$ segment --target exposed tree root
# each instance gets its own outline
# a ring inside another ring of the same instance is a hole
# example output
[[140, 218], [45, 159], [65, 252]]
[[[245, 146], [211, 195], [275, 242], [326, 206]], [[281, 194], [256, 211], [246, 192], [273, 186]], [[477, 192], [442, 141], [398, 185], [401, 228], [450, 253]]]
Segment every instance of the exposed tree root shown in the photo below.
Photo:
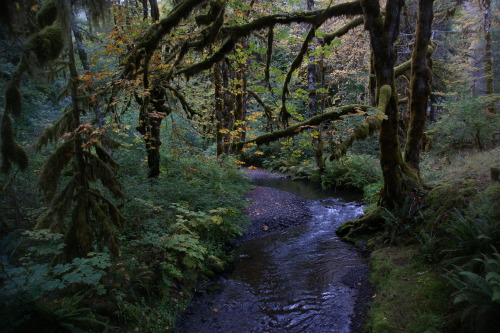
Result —
[[365, 214], [356, 219], [347, 221], [342, 224], [336, 231], [337, 235], [339, 235], [343, 240], [354, 243], [363, 235], [373, 234], [378, 231], [382, 229], [384, 225], [384, 220], [382, 216], [383, 211], [381, 207], [377, 207], [376, 209], [367, 214]]

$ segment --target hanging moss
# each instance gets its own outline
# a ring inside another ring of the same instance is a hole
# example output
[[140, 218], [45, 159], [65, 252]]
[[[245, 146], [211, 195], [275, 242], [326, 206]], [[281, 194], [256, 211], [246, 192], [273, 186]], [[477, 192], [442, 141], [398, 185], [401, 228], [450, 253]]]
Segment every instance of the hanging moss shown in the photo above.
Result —
[[90, 152], [84, 151], [85, 158], [88, 162], [89, 172], [90, 177], [89, 178], [90, 181], [95, 181], [100, 180], [103, 186], [109, 190], [116, 198], [123, 198], [123, 186], [112, 171], [105, 162], [98, 158]]
[[86, 197], [84, 198], [80, 198], [73, 212], [72, 224], [70, 229], [65, 238], [66, 247], [65, 250], [66, 258], [69, 259], [86, 256], [92, 249], [94, 241], [94, 236], [92, 232], [92, 228], [89, 224], [88, 213], [88, 198], [83, 194], [81, 195]]
[[34, 53], [40, 65], [43, 65], [58, 58], [59, 55], [63, 49], [64, 45], [63, 31], [62, 26], [59, 22], [54, 24], [46, 27], [31, 37], [28, 41], [26, 45], [26, 49], [30, 52]]
[[56, 192], [61, 172], [67, 165], [70, 161], [73, 154], [74, 156], [74, 139], [70, 139], [61, 145], [48, 159], [40, 173], [37, 183], [37, 187], [43, 192], [45, 200], [48, 204], [51, 202]]
[[5, 108], [6, 112], [15, 116], [20, 116], [22, 109], [22, 101], [21, 94], [19, 86], [19, 80], [11, 80], [8, 84], [5, 90]]
[[99, 159], [110, 166], [111, 167], [118, 170], [119, 166], [108, 153], [103, 147], [99, 145], [95, 145], [94, 148]]
[[46, 145], [50, 142], [55, 142], [64, 135], [64, 133], [70, 132], [73, 128], [72, 129], [73, 120], [72, 109], [71, 107], [66, 110], [61, 118], [53, 125], [45, 129], [38, 139], [35, 145], [35, 150], [39, 151]]
[[12, 120], [9, 115], [4, 113], [2, 118], [1, 131], [1, 142], [2, 164], [2, 172], [6, 173], [12, 168], [12, 164], [16, 164], [20, 169], [24, 171], [28, 167], [29, 159], [27, 154], [25, 150], [15, 141], [13, 131], [12, 124]]
[[58, 195], [53, 198], [50, 208], [37, 222], [35, 229], [49, 229], [53, 232], [62, 233], [64, 228], [63, 223], [63, 219], [66, 215], [68, 210], [71, 206], [72, 201], [75, 187], [75, 182], [73, 179]]
[[38, 24], [41, 28], [43, 28], [50, 25], [54, 23], [57, 18], [57, 5], [56, 0], [47, 0], [43, 1], [42, 5], [39, 11], [37, 12], [36, 17]]
[[120, 251], [117, 237], [114, 233], [109, 221], [108, 215], [103, 209], [98, 201], [93, 197], [89, 197], [90, 207], [95, 218], [98, 222], [99, 226], [102, 230], [104, 238], [101, 240], [106, 242], [109, 248], [111, 253], [116, 257], [120, 256]]

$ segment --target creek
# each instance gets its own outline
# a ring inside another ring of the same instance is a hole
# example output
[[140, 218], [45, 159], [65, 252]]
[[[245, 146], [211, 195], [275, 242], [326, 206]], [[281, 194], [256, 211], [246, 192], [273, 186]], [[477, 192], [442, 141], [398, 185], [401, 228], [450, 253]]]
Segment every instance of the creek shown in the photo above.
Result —
[[284, 178], [264, 178], [255, 180], [254, 185], [271, 187], [300, 196], [308, 200], [308, 208], [312, 217], [310, 221], [277, 234], [272, 234], [259, 239], [244, 242], [236, 249], [238, 261], [230, 275], [220, 279], [206, 290], [196, 296], [181, 320], [178, 331], [191, 333], [216, 332], [233, 333], [248, 332], [330, 332], [349, 333], [362, 331], [362, 311], [357, 304], [367, 282], [368, 271], [367, 260], [357, 248], [339, 239], [335, 232], [336, 228], [344, 221], [355, 218], [362, 213], [362, 205], [351, 195], [344, 195], [319, 189], [313, 184], [306, 182], [299, 182]]

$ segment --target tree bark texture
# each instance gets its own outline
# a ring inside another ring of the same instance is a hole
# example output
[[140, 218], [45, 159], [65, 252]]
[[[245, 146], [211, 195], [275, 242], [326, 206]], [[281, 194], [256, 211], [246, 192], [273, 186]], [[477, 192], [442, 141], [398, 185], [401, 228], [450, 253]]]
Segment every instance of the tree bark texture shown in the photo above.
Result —
[[433, 0], [419, 0], [417, 29], [411, 61], [412, 73], [410, 88], [410, 103], [409, 105], [410, 121], [405, 149], [404, 161], [410, 165], [413, 169], [419, 173], [419, 164], [421, 145], [425, 126], [428, 103], [431, 90], [431, 82], [432, 72], [430, 66], [431, 59], [428, 55], [428, 48], [432, 32], [433, 10]]
[[[390, 209], [404, 201], [403, 195], [404, 175], [406, 169], [401, 154], [398, 133], [398, 98], [395, 86], [394, 67], [398, 58], [394, 48], [394, 44], [399, 34], [399, 29], [401, 10], [404, 4], [403, 0], [387, 0], [385, 15], [382, 15], [379, 0], [361, 0], [365, 19], [365, 29], [369, 31], [373, 60], [373, 67], [376, 78], [376, 98], [378, 105], [383, 105], [383, 111], [386, 117], [382, 122], [379, 135], [379, 143], [381, 156], [380, 160], [384, 181], [384, 186], [381, 195], [380, 204]], [[384, 86], [386, 92], [390, 92], [390, 97], [380, 91]], [[388, 98], [382, 104], [380, 98]]]
[[141, 100], [141, 108], [139, 120], [139, 125], [137, 129], [143, 136], [147, 153], [148, 163], [148, 177], [150, 178], [159, 176], [160, 172], [160, 147], [162, 143], [161, 140], [161, 125], [162, 121], [170, 112], [164, 104], [166, 99], [166, 94], [164, 89], [158, 86], [154, 86], [150, 91], [150, 96]]
[[[483, 26], [485, 42], [484, 63], [484, 68], [486, 80], [486, 95], [494, 95], [494, 81], [493, 64], [492, 49], [491, 26], [491, 0], [483, 0], [482, 5], [484, 12], [484, 21]], [[495, 112], [494, 107], [494, 102], [491, 102], [488, 106], [488, 110], [493, 113]]]
[[223, 114], [223, 103], [222, 78], [221, 71], [222, 73], [221, 63], [216, 63], [213, 68], [214, 76], [214, 85], [215, 93], [214, 91], [215, 101], [215, 111], [214, 109], [216, 124], [215, 132], [216, 148], [216, 155], [219, 156], [224, 152], [224, 140], [222, 131], [224, 119]]

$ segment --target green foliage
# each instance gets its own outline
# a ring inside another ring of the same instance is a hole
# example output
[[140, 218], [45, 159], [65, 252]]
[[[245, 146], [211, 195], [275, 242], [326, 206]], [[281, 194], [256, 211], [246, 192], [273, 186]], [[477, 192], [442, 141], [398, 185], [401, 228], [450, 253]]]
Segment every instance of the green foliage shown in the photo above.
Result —
[[497, 209], [498, 204], [490, 201], [487, 197], [483, 195], [481, 204], [477, 204], [470, 202], [467, 210], [463, 213], [457, 209], [452, 213], [452, 218], [446, 229], [453, 238], [451, 243], [446, 251], [451, 255], [454, 262], [461, 261], [466, 261], [478, 256], [483, 253], [488, 253], [492, 246], [498, 246], [500, 243], [500, 225], [495, 212]]
[[428, 132], [432, 138], [432, 147], [439, 153], [445, 154], [447, 152], [466, 147], [476, 147], [480, 149], [488, 148], [494, 145], [495, 135], [499, 124], [498, 114], [492, 114], [487, 110], [487, 106], [498, 99], [498, 96], [478, 97], [474, 97], [467, 94], [460, 94], [456, 101], [451, 100], [443, 105], [448, 111], [447, 113], [442, 115]]
[[[73, 296], [76, 290], [87, 290], [87, 295], [93, 294], [98, 295], [105, 293], [104, 286], [101, 282], [111, 264], [109, 255], [105, 253], [91, 253], [85, 258], [75, 258], [71, 263], [51, 265], [50, 261], [54, 255], [61, 253], [64, 244], [62, 235], [51, 233], [45, 230], [25, 233], [24, 238], [17, 241], [18, 245], [26, 243], [24, 252], [14, 262], [4, 252], [0, 258], [0, 277], [2, 281], [0, 303], [3, 309], [0, 313], [0, 321], [7, 332], [34, 330], [34, 325], [38, 325], [37, 331], [44, 332], [78, 332], [89, 331], [89, 325], [108, 326], [103, 322], [95, 319], [92, 310], [81, 305], [84, 296]], [[67, 300], [73, 304], [52, 302], [48, 301], [52, 296], [69, 294]], [[12, 248], [7, 244], [2, 244], [4, 251]], [[10, 249], [9, 256], [14, 253]]]
[[[321, 180], [322, 187], [329, 189], [340, 187], [362, 192], [365, 186], [381, 182], [381, 171], [377, 161], [374, 157], [367, 155], [360, 155], [348, 154], [344, 157], [343, 157], [337, 161], [327, 162], [326, 164], [326, 168]], [[369, 187], [368, 191], [373, 192], [373, 187]]]
[[409, 237], [414, 237], [413, 231], [421, 226], [423, 221], [423, 214], [414, 207], [413, 208], [409, 200], [406, 200], [403, 205], [392, 210], [389, 210], [382, 206], [382, 217], [385, 222], [385, 232], [383, 236], [386, 242], [392, 245], [396, 240], [401, 241]]
[[490, 332], [492, 328], [500, 327], [500, 319], [498, 315], [500, 312], [500, 254], [496, 252], [489, 256], [483, 255], [483, 259], [475, 259], [483, 265], [483, 274], [478, 274], [455, 266], [457, 273], [448, 272], [446, 277], [457, 291], [453, 295], [453, 302], [457, 305], [461, 305], [461, 320], [469, 323], [471, 332]]

